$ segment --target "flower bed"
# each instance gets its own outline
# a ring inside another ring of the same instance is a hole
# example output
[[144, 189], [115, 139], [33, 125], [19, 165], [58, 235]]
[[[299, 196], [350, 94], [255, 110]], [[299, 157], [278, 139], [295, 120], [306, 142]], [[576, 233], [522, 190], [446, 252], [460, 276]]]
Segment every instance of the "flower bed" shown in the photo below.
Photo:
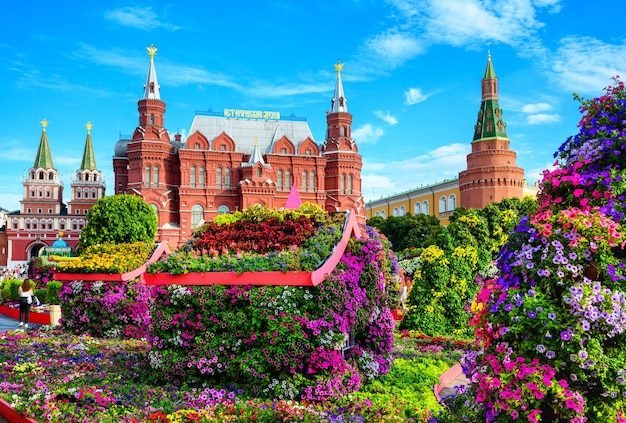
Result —
[[56, 271], [53, 276], [55, 280], [64, 281], [80, 280], [89, 281], [129, 281], [144, 274], [148, 265], [155, 262], [162, 256], [171, 252], [166, 244], [157, 244], [156, 247], [142, 243], [102, 246], [100, 245], [89, 247], [83, 256], [71, 258], [56, 258], [57, 262]]
[[154, 383], [154, 371], [149, 365], [149, 345], [144, 341], [115, 340], [72, 335], [60, 330], [50, 331], [33, 330], [28, 332], [9, 332], [0, 337], [0, 360], [4, 380], [0, 385], [0, 414], [12, 422], [69, 422], [96, 421], [100, 423], [196, 422], [203, 423], [256, 421], [293, 423], [298, 422], [318, 423], [325, 422], [423, 422], [432, 412], [440, 409], [432, 394], [432, 386], [441, 374], [459, 358], [463, 352], [451, 341], [405, 336], [394, 339], [397, 360], [390, 373], [379, 380], [368, 381], [360, 391], [346, 398], [317, 403], [281, 399], [271, 400], [248, 396], [236, 385], [221, 386], [212, 384], [202, 387], [181, 386]]

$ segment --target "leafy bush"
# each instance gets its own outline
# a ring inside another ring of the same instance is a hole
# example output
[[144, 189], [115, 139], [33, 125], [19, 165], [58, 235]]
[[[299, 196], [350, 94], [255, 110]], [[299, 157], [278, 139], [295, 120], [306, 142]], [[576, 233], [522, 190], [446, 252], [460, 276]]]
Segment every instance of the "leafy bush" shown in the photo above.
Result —
[[116, 244], [142, 242], [154, 243], [154, 240], [158, 225], [156, 212], [141, 198], [133, 195], [124, 194], [104, 197], [98, 200], [89, 211], [86, 217], [88, 222], [82, 230], [78, 248], [79, 252], [90, 246], [97, 244]]
[[45, 294], [45, 297], [40, 297], [40, 300], [45, 298], [45, 303], [52, 305], [60, 305], [60, 300], [59, 296], [61, 288], [63, 283], [59, 281], [51, 281], [48, 282]]
[[12, 278], [8, 278], [3, 280], [0, 286], [1, 295], [4, 300], [11, 301], [19, 301], [19, 288], [22, 284], [24, 280]]

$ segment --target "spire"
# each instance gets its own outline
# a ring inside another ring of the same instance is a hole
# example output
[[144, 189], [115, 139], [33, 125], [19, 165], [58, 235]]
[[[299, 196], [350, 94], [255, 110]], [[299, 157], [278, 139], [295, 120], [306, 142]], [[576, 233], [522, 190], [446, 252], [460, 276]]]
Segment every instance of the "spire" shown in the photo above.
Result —
[[255, 144], [254, 149], [247, 164], [249, 165], [247, 166], [252, 166], [259, 162], [263, 165], [265, 166], [266, 164], [261, 153], [260, 152], [258, 146], [258, 137], [255, 137]]
[[80, 168], [82, 170], [97, 170], [95, 156], [93, 149], [92, 141], [90, 131], [93, 126], [91, 122], [86, 122], [85, 126], [87, 130], [87, 135], [83, 155]]
[[487, 65], [484, 76], [481, 82], [482, 90], [482, 100], [474, 133], [473, 142], [491, 138], [507, 138], [506, 129], [506, 124], [503, 119], [502, 110], [499, 106], [498, 93], [498, 80], [495, 74], [492, 63], [490, 54], [489, 52]]
[[153, 99], [160, 100], [160, 87], [158, 83], [157, 78], [156, 72], [154, 64], [154, 56], [156, 55], [157, 49], [151, 44], [147, 49], [148, 53], [150, 57], [150, 65], [148, 74], [146, 82], [144, 86], [144, 99]]
[[496, 78], [495, 72], [492, 64], [490, 52], [488, 52], [488, 61], [487, 65], [483, 79]]
[[43, 128], [41, 137], [37, 153], [33, 167], [35, 169], [43, 168], [44, 169], [53, 169], [54, 167], [47, 136], [46, 128], [48, 124], [48, 122], [45, 118], [40, 122]]
[[342, 112], [346, 113], [348, 112], [347, 103], [344, 93], [341, 78], [341, 72], [344, 64], [339, 61], [334, 66], [335, 70], [337, 73], [337, 78], [335, 90], [334, 95], [332, 99], [332, 105], [331, 112], [334, 113]]

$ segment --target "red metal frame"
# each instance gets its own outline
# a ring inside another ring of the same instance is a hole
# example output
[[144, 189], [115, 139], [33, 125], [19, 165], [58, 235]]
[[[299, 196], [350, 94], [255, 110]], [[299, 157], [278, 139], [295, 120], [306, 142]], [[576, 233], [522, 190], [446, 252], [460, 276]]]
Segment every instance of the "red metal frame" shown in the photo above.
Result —
[[[49, 313], [44, 313], [36, 312], [31, 310], [29, 318], [30, 323], [40, 324], [45, 325], [51, 325], [50, 317]], [[15, 308], [2, 305], [0, 305], [0, 314], [10, 317], [14, 319], [19, 320], [19, 308]]]

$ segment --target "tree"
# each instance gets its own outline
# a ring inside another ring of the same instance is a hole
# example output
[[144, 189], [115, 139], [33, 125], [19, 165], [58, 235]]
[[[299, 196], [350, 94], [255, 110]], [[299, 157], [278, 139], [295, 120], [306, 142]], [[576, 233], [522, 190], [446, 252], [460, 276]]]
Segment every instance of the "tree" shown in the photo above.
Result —
[[103, 198], [97, 201], [86, 216], [88, 222], [82, 230], [78, 249], [79, 251], [91, 245], [106, 243], [114, 243], [153, 242], [157, 229], [157, 216], [152, 207], [141, 198], [133, 195], [122, 194]]

